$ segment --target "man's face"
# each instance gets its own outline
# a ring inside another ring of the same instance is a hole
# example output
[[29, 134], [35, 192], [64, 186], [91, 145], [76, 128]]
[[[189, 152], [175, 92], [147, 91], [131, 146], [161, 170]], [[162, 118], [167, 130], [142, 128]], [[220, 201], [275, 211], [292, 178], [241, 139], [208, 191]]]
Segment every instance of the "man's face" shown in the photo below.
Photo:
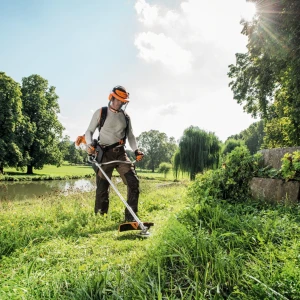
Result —
[[123, 104], [123, 102], [115, 98], [111, 101], [111, 102], [110, 106], [115, 110], [119, 111], [121, 107]]

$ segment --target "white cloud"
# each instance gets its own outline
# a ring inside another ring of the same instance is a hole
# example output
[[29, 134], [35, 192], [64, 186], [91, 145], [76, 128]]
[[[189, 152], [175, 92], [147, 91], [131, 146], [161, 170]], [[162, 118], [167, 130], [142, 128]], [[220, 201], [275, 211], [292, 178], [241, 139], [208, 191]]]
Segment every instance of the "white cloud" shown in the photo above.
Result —
[[146, 26], [151, 26], [157, 21], [158, 15], [158, 7], [156, 6], [152, 6], [147, 3], [143, 0], [138, 0], [135, 5], [135, 8], [137, 13], [139, 17], [139, 21], [143, 23]]
[[162, 33], [158, 34], [151, 32], [143, 32], [138, 35], [135, 40], [135, 44], [139, 51], [139, 56], [147, 62], [159, 62], [166, 66], [171, 72], [175, 72], [177, 74], [188, 72], [192, 66], [193, 57], [190, 51], [184, 49], [173, 40], [169, 37]]
[[158, 114], [161, 115], [165, 116], [168, 115], [173, 115], [173, 116], [178, 114], [179, 112], [178, 104], [174, 103], [169, 103], [169, 104], [161, 106], [162, 107], [158, 107]]
[[165, 133], [178, 139], [186, 128], [192, 125], [208, 131], [214, 132], [223, 141], [229, 136], [240, 132], [256, 121], [246, 114], [233, 98], [232, 92], [228, 86], [229, 80], [227, 74], [229, 65], [235, 63], [235, 52], [246, 52], [246, 37], [241, 34], [242, 27], [240, 23], [241, 15], [245, 7], [246, 0], [209, 0], [182, 0], [178, 6], [172, 5], [172, 9], [165, 6], [161, 6], [158, 0], [149, 1], [145, 0], [137, 0], [135, 7], [140, 26], [136, 34], [134, 44], [138, 51], [138, 56], [144, 64], [140, 64], [139, 74], [132, 79], [133, 93], [133, 99], [138, 99], [137, 103], [133, 101], [128, 109], [132, 112], [132, 117], [134, 124], [138, 124], [137, 135], [144, 131], [155, 129]]

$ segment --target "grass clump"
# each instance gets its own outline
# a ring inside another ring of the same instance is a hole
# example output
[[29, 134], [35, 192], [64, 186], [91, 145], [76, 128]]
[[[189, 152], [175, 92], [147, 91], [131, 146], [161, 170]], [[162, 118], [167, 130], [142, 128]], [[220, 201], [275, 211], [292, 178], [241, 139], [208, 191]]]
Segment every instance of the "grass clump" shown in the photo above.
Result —
[[197, 200], [174, 218], [169, 221], [162, 236], [155, 241], [147, 260], [135, 267], [137, 272], [126, 277], [130, 287], [127, 291], [125, 299], [167, 299], [300, 299], [300, 266], [299, 255], [300, 243], [297, 237], [300, 233], [299, 224], [299, 209], [281, 205], [273, 206], [266, 204], [249, 202], [243, 203], [230, 203], [226, 201], [205, 200], [201, 201]]

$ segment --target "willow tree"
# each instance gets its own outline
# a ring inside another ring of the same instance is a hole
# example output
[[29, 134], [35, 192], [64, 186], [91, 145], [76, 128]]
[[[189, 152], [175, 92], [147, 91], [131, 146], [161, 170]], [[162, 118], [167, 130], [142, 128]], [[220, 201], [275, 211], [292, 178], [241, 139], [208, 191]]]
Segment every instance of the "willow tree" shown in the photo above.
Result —
[[197, 127], [191, 126], [185, 130], [183, 135], [180, 140], [179, 145], [179, 150], [175, 153], [173, 161], [175, 175], [178, 176], [179, 171], [181, 171], [189, 174], [191, 180], [194, 180], [197, 173], [203, 172], [206, 169], [217, 167], [219, 163], [219, 156], [221, 147], [219, 139], [215, 135], [214, 133], [204, 131]]

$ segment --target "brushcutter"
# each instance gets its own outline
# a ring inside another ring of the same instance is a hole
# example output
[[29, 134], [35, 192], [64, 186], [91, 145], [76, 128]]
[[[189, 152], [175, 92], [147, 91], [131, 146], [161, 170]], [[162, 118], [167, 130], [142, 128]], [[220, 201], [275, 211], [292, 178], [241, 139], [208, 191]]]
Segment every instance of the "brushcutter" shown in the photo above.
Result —
[[117, 160], [104, 163], [99, 163], [96, 161], [96, 157], [92, 156], [89, 156], [89, 161], [97, 166], [114, 190], [128, 210], [136, 222], [126, 222], [119, 225], [119, 232], [121, 232], [131, 230], [141, 230], [140, 235], [144, 237], [146, 237], [150, 234], [148, 230], [150, 227], [154, 225], [154, 223], [150, 222], [141, 222], [137, 215], [135, 213], [124, 198], [123, 197], [118, 190], [111, 180], [103, 170], [101, 166], [116, 163], [120, 163], [131, 164], [135, 162], [127, 161], [121, 161]]
[[75, 143], [76, 147], [87, 151], [89, 154], [89, 162], [93, 164], [98, 167], [101, 172], [117, 194], [132, 216], [136, 222], [126, 222], [119, 225], [119, 232], [131, 230], [141, 230], [140, 234], [142, 237], [146, 237], [150, 234], [148, 231], [149, 228], [155, 224], [151, 222], [141, 222], [140, 220], [124, 198], [123, 197], [118, 190], [111, 180], [103, 170], [101, 166], [116, 163], [134, 164], [135, 162], [128, 161], [121, 161], [117, 160], [104, 163], [98, 163], [97, 158], [98, 153], [96, 149], [100, 146], [95, 139], [93, 145], [89, 146], [87, 145], [84, 134], [83, 136], [78, 136]]
[[75, 143], [77, 149], [78, 148], [87, 151], [89, 154], [89, 162], [95, 165], [102, 173], [108, 182], [112, 187], [117, 194], [132, 216], [136, 222], [126, 222], [119, 225], [119, 232], [131, 230], [141, 230], [140, 234], [142, 237], [146, 237], [150, 235], [148, 229], [155, 224], [151, 222], [141, 222], [141, 221], [123, 197], [107, 175], [100, 166], [116, 163], [128, 164], [132, 164], [136, 162], [116, 160], [104, 163], [98, 163], [97, 158], [97, 149], [99, 145], [97, 145], [97, 140], [94, 140], [94, 144], [90, 146], [87, 145], [84, 134], [83, 136], [78, 136]]

